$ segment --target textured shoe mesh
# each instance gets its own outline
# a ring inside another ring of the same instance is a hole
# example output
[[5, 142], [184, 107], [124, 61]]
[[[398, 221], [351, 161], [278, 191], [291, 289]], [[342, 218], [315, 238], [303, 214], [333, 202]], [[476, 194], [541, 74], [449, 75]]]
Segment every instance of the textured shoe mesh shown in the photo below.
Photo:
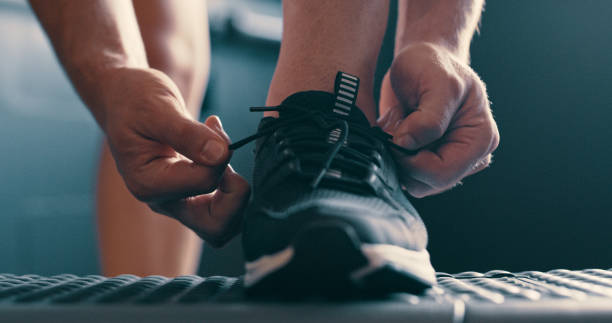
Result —
[[390, 149], [399, 149], [392, 141], [391, 136], [378, 127], [372, 127], [363, 113], [354, 105], [344, 114], [333, 111], [336, 103], [334, 94], [320, 91], [297, 92], [284, 100], [279, 106], [250, 108], [254, 111], [278, 111], [279, 118], [263, 118], [255, 134], [231, 145], [229, 149], [236, 149], [251, 141], [256, 141], [252, 199], [247, 208], [243, 239], [246, 260], [252, 261], [265, 255], [285, 249], [301, 226], [316, 220], [319, 215], [344, 221], [354, 229], [360, 241], [366, 243], [390, 244], [413, 250], [421, 250], [426, 247], [427, 239], [425, 227], [417, 212], [401, 190]]
[[[50, 305], [77, 304], [193, 304], [215, 302], [237, 302], [245, 299], [241, 278], [214, 276], [205, 278], [198, 276], [180, 276], [172, 279], [160, 276], [139, 277], [131, 275], [122, 275], [110, 278], [95, 275], [79, 276], [68, 274], [46, 277], [35, 275], [0, 274], [0, 307], [15, 304], [45, 304]], [[422, 300], [457, 299], [467, 302], [499, 304], [510, 302], [542, 302], [560, 300], [567, 300], [579, 302], [589, 302], [595, 299], [608, 299], [612, 302], [612, 270], [593, 269], [575, 270], [556, 269], [548, 272], [530, 271], [515, 273], [499, 270], [495, 270], [484, 273], [474, 272], [466, 272], [455, 274], [437, 273], [438, 285], [430, 289], [423, 295], [409, 297], [417, 297]]]
[[270, 209], [281, 212], [291, 208], [300, 207], [304, 207], [310, 204], [317, 203], [324, 203], [332, 208], [334, 204], [340, 207], [344, 207], [348, 206], [370, 210], [382, 215], [383, 214], [391, 215], [399, 211], [394, 209], [385, 201], [375, 196], [353, 194], [338, 190], [325, 189], [323, 188], [316, 190], [310, 190], [303, 192], [296, 188], [290, 189], [288, 187], [285, 189], [279, 189], [275, 194], [275, 201], [268, 203], [262, 202], [264, 206]]

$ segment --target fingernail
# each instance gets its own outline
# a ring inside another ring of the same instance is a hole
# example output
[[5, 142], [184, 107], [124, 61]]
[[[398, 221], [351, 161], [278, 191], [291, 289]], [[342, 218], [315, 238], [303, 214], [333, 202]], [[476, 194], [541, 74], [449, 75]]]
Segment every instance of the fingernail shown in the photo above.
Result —
[[208, 118], [212, 121], [209, 122], [211, 123], [209, 126], [216, 130], [224, 137], [229, 140], [229, 137], [223, 128], [222, 124], [220, 120], [217, 116], [213, 115]]
[[383, 129], [388, 131], [392, 131], [395, 129], [394, 125], [396, 126], [398, 123], [402, 121], [402, 120], [403, 119], [398, 116], [399, 111], [398, 107], [391, 107], [383, 117], [381, 120], [382, 127]]
[[394, 139], [395, 143], [407, 149], [412, 149], [410, 150], [416, 149], [414, 140], [412, 138], [410, 135], [404, 135], [397, 137], [395, 140]]
[[220, 119], [216, 116], [212, 116], [211, 119], [212, 117], [214, 127], [218, 129], [219, 130], [223, 130], [223, 128]]
[[401, 124], [403, 120], [401, 119], [399, 119], [394, 122], [393, 121], [389, 121], [388, 127], [391, 132], [395, 132]]
[[202, 155], [208, 162], [212, 163], [216, 163], [220, 162], [225, 153], [226, 145], [216, 140], [208, 140], [204, 146], [202, 151]]
[[379, 125], [384, 125], [387, 121], [389, 114], [390, 111], [388, 110], [387, 112], [378, 118], [377, 123]]
[[[394, 122], [392, 117], [390, 116], [386, 121], [383, 127], [383, 129], [391, 131], [393, 131], [397, 128], [394, 127], [394, 125], [397, 125], [401, 120]], [[391, 111], [390, 114], [392, 113]]]

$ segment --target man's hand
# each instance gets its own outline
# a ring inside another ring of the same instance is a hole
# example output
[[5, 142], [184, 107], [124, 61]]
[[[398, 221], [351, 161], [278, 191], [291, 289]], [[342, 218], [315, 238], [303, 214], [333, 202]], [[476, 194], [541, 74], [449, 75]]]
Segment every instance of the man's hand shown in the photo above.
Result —
[[427, 43], [416, 43], [405, 47], [397, 53], [392, 65], [383, 82], [381, 93], [381, 117], [378, 122], [383, 129], [394, 136], [394, 143], [411, 150], [419, 150], [417, 154], [411, 156], [398, 153], [396, 157], [401, 167], [401, 180], [410, 194], [416, 197], [422, 197], [444, 191], [453, 187], [463, 178], [486, 168], [491, 163], [491, 154], [499, 144], [499, 132], [490, 110], [485, 85], [471, 68], [443, 47]]
[[30, 4], [48, 35], [59, 58], [78, 93], [105, 133], [118, 168], [129, 189], [138, 199], [147, 203], [154, 210], [177, 219], [200, 235], [205, 240], [216, 247], [222, 245], [239, 231], [242, 212], [249, 194], [248, 183], [229, 167], [228, 139], [217, 117], [210, 117], [204, 125], [190, 117], [177, 87], [164, 73], [150, 68], [132, 2], [100, 0], [82, 1], [65, 0], [59, 1], [30, 0]]
[[106, 133], [110, 147], [118, 168], [129, 189], [138, 199], [147, 203], [155, 211], [175, 218], [193, 230], [213, 246], [221, 246], [239, 232], [241, 220], [241, 214], [249, 194], [249, 184], [228, 165], [230, 154], [227, 146], [230, 141], [217, 116], [209, 117], [203, 125], [190, 117], [177, 87], [165, 74], [156, 70], [143, 68], [118, 68], [111, 71], [99, 81], [104, 83], [103, 111], [98, 120]]

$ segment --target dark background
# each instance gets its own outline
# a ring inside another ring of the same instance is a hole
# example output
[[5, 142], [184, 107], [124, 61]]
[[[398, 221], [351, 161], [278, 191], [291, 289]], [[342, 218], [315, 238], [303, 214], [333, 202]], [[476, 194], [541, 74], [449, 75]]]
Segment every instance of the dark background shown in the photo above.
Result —
[[[429, 229], [432, 261], [437, 270], [449, 272], [498, 269], [517, 271], [559, 268], [612, 267], [609, 184], [612, 180], [612, 148], [610, 144], [612, 115], [612, 1], [543, 0], [501, 1], [490, 0], [483, 15], [481, 30], [472, 43], [472, 66], [487, 84], [494, 114], [500, 128], [501, 144], [495, 155], [492, 167], [465, 180], [463, 185], [444, 194], [414, 201]], [[0, 166], [0, 202], [4, 211], [0, 216], [0, 272], [53, 274], [58, 272], [93, 273], [98, 272], [93, 209], [93, 181], [100, 133], [67, 83], [27, 7], [19, 1], [0, 1], [0, 26], [12, 32], [0, 34], [4, 49], [0, 54]], [[273, 72], [278, 46], [276, 42], [251, 39], [229, 28], [213, 33], [213, 73], [205, 113], [219, 113], [232, 139], [237, 140], [254, 132], [258, 116], [247, 112], [247, 106], [263, 104], [268, 84]], [[201, 274], [239, 274], [242, 270], [238, 239], [219, 250], [204, 248]], [[238, 171], [250, 177], [252, 154], [247, 146], [236, 153], [232, 163]], [[388, 64], [389, 52], [384, 50], [380, 63]]]
[[472, 47], [472, 66], [487, 84], [494, 114], [500, 128], [501, 144], [494, 156], [495, 161], [491, 168], [464, 181], [464, 185], [445, 194], [415, 202], [430, 230], [430, 248], [434, 265], [443, 271], [482, 270], [501, 267], [510, 270], [604, 267], [612, 266], [611, 233], [612, 131], [612, 1], [567, 1], [489, 1], [483, 16], [481, 34], [475, 38]]

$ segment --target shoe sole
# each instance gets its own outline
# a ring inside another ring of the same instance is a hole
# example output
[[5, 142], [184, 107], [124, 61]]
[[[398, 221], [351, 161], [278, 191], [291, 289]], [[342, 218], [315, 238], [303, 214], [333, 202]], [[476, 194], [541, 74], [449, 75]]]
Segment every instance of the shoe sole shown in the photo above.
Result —
[[311, 224], [299, 231], [292, 244], [282, 251], [262, 257], [246, 264], [245, 286], [248, 296], [293, 296], [300, 297], [314, 295], [362, 295], [385, 294], [397, 292], [407, 292], [418, 294], [435, 284], [435, 272], [429, 261], [428, 251], [415, 251], [392, 245], [362, 243], [354, 229], [348, 224], [333, 220]]

